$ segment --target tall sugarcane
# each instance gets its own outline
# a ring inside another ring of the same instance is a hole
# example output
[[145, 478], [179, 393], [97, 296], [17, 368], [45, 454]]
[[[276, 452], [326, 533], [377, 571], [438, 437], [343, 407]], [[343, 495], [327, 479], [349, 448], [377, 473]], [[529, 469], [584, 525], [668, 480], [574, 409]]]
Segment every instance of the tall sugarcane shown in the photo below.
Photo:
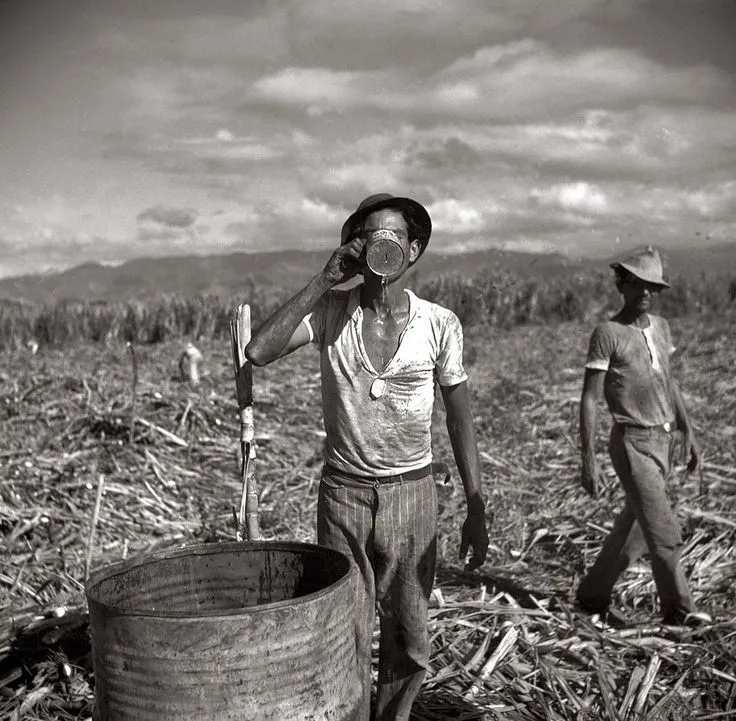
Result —
[[230, 321], [230, 332], [240, 425], [242, 491], [239, 512], [236, 518], [236, 540], [257, 540], [261, 538], [258, 520], [258, 499], [254, 468], [256, 455], [254, 425], [252, 379], [252, 365], [245, 356], [244, 350], [251, 337], [251, 320], [250, 305], [244, 304], [239, 306], [233, 311]]

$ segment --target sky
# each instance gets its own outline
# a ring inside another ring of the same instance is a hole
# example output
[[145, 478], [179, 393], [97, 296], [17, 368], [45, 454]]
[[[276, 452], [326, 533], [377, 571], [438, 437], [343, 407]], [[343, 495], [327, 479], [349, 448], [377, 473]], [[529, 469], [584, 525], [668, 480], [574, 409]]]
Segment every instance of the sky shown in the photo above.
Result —
[[378, 191], [409, 196], [425, 204], [435, 224], [429, 251], [449, 253], [496, 248], [603, 258], [619, 250], [650, 243], [662, 248], [736, 241], [736, 0], [218, 0], [0, 0], [0, 277], [52, 271], [91, 261], [118, 263], [137, 257], [336, 247], [342, 222], [364, 197]]

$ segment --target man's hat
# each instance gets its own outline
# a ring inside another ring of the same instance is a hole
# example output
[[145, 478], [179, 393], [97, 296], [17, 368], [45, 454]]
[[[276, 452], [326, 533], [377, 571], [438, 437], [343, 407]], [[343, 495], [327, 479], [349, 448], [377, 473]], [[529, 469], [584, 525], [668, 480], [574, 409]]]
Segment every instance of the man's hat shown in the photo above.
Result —
[[423, 205], [412, 199], [404, 197], [398, 197], [385, 193], [379, 193], [365, 198], [358, 206], [355, 212], [350, 215], [343, 225], [341, 233], [341, 244], [347, 243], [351, 238], [356, 226], [372, 213], [383, 208], [410, 209], [421, 226], [421, 234], [416, 238], [421, 243], [420, 256], [426, 248], [431, 234], [432, 226], [431, 218]]
[[668, 289], [671, 285], [665, 281], [663, 277], [663, 266], [658, 251], [651, 246], [648, 247], [629, 256], [620, 261], [613, 262], [609, 266], [614, 269], [620, 267], [626, 270], [639, 279]]

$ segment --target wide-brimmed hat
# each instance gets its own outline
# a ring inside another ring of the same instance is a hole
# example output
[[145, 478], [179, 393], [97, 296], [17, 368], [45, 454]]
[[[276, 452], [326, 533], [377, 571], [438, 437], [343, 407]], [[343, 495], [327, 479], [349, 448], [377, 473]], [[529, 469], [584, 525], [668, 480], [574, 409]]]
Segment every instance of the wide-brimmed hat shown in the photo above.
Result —
[[341, 244], [344, 244], [350, 240], [355, 227], [371, 213], [384, 208], [410, 209], [421, 226], [421, 232], [416, 239], [420, 242], [420, 256], [424, 251], [429, 241], [432, 229], [432, 223], [429, 214], [422, 204], [410, 198], [393, 196], [387, 193], [378, 193], [365, 198], [343, 224], [341, 232]]
[[648, 247], [633, 254], [621, 260], [611, 263], [610, 267], [614, 269], [620, 267], [626, 270], [636, 277], [646, 282], [660, 286], [664, 288], [669, 288], [670, 284], [664, 280], [663, 273], [663, 265], [659, 254], [657, 250], [651, 246]]

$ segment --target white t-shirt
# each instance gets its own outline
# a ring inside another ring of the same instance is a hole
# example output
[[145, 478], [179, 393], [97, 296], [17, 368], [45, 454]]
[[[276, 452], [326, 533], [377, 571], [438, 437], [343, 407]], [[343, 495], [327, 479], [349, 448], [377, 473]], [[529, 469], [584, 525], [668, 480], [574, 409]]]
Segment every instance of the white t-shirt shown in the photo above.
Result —
[[348, 290], [332, 290], [322, 298], [313, 312], [304, 318], [313, 342], [320, 348], [323, 410], [326, 437], [324, 453], [327, 464], [343, 471], [362, 476], [387, 476], [421, 468], [432, 462], [431, 424], [436, 382], [444, 386], [456, 385], [468, 379], [462, 364], [463, 343], [462, 327], [456, 315], [447, 309], [419, 298], [408, 289], [409, 319], [400, 337], [396, 353], [381, 372], [374, 368], [365, 350], [362, 337], [362, 312], [359, 286]]

